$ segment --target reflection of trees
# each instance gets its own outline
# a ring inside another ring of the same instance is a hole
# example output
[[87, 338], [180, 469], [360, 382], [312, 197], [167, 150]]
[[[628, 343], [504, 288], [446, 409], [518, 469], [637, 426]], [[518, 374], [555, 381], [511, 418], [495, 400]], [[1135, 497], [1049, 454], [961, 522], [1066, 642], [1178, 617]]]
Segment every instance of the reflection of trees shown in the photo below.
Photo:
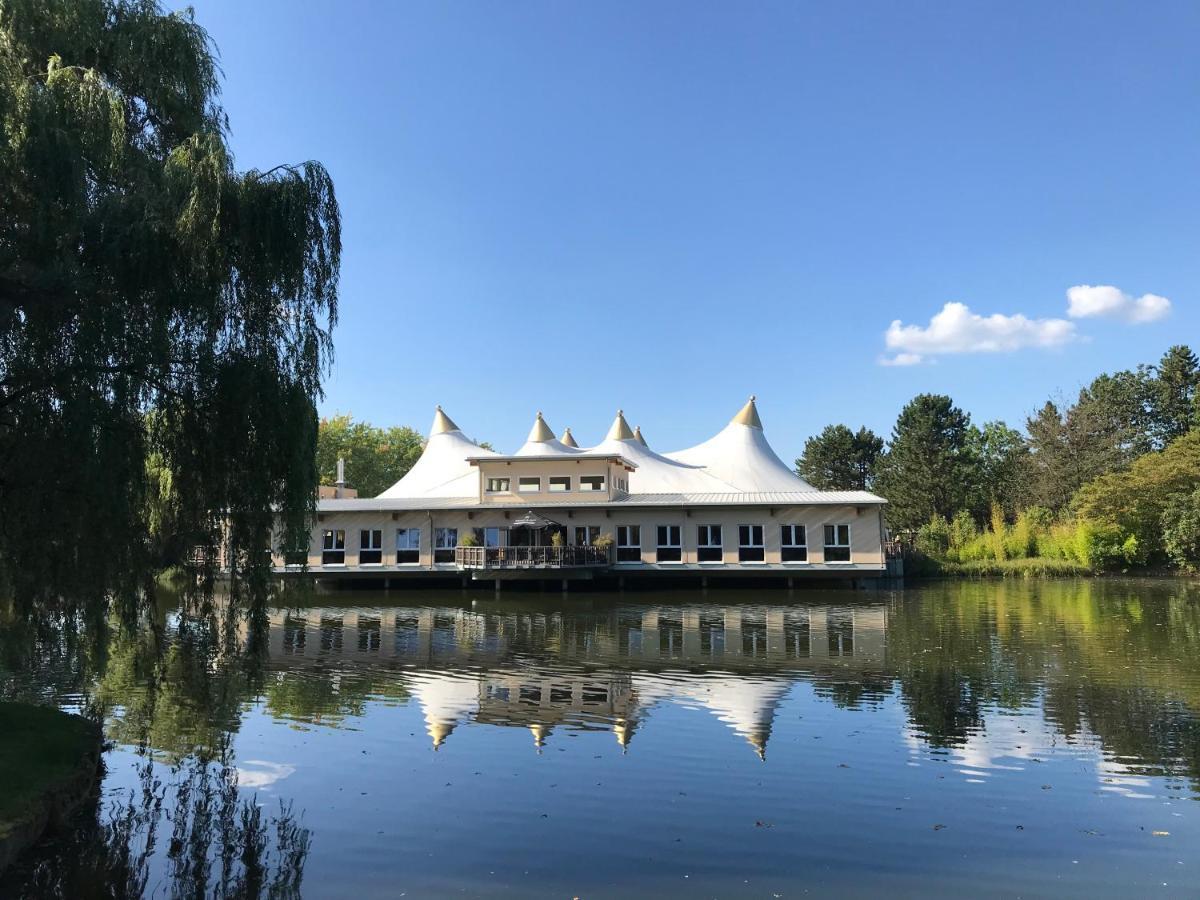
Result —
[[376, 670], [364, 671], [346, 667], [313, 667], [302, 670], [284, 670], [271, 673], [264, 687], [266, 707], [275, 716], [302, 722], [335, 725], [347, 716], [360, 716], [364, 714], [367, 700], [402, 701], [409, 699], [409, 691], [400, 674]]
[[[194, 755], [173, 768], [165, 785], [148, 757], [139, 766], [140, 786], [104, 809], [96, 796], [57, 840], [10, 871], [0, 883], [0, 893], [51, 898], [134, 897], [146, 895], [151, 884], [156, 896], [165, 882], [167, 897], [271, 898], [298, 897], [311, 838], [287, 804], [282, 804], [279, 813], [268, 818], [254, 800], [239, 798], [235, 773], [226, 748], [215, 762]], [[156, 851], [161, 852], [165, 874], [152, 870]]]
[[1200, 600], [1195, 587], [1184, 582], [1114, 582], [1113, 581], [945, 582], [922, 588], [917, 601], [910, 597], [894, 605], [889, 616], [888, 658], [913, 726], [934, 746], [954, 746], [983, 725], [985, 708], [1019, 709], [1041, 700], [1047, 719], [1065, 736], [1072, 739], [1087, 730], [1097, 735], [1108, 754], [1141, 760], [1158, 772], [1200, 779]]

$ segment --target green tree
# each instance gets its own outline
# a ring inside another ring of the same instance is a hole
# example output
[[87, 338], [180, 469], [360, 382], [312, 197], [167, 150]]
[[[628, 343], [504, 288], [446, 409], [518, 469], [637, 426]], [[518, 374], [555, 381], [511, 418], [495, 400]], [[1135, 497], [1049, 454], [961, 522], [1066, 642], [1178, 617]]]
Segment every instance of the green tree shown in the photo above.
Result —
[[1157, 439], [1164, 445], [1187, 432], [1193, 425], [1200, 424], [1200, 420], [1197, 416], [1197, 404], [1200, 400], [1200, 366], [1194, 353], [1186, 345], [1175, 345], [1166, 352], [1157, 366], [1153, 396], [1154, 422]]
[[1164, 549], [1163, 534], [1164, 510], [1176, 495], [1193, 492], [1200, 483], [1200, 428], [1178, 438], [1161, 451], [1147, 454], [1134, 462], [1127, 470], [1108, 474], [1087, 483], [1078, 492], [1073, 501], [1074, 510], [1081, 519], [1101, 525], [1116, 526], [1123, 541], [1131, 537], [1136, 545], [1137, 561], [1147, 561], [1159, 557]]
[[89, 602], [139, 594], [151, 559], [151, 512], [167, 503], [178, 546], [227, 545], [240, 583], [265, 590], [267, 548], [279, 518], [284, 543], [306, 544], [315, 488], [316, 402], [331, 350], [340, 260], [340, 218], [330, 175], [316, 162], [239, 173], [228, 149], [213, 46], [190, 12], [165, 13], [154, 0], [4, 0], [0, 5], [0, 499], [7, 525], [0, 534], [0, 570], [24, 605], [50, 599]]
[[1029, 448], [1024, 436], [1001, 421], [986, 422], [981, 429], [973, 426], [968, 429], [968, 439], [978, 467], [970, 509], [978, 521], [988, 515], [993, 504], [999, 504], [1006, 514], [1013, 515], [1023, 506], [1028, 494], [1025, 483]]
[[801, 457], [796, 460], [796, 470], [799, 475], [819, 490], [869, 490], [873, 484], [876, 466], [883, 450], [884, 440], [863, 426], [855, 434], [846, 425], [827, 425], [820, 434], [807, 440]]
[[347, 482], [358, 490], [359, 496], [375, 497], [404, 476], [421, 455], [425, 443], [420, 433], [408, 427], [379, 428], [365, 422], [355, 422], [350, 414], [321, 419], [319, 427], [317, 446], [317, 463], [321, 484], [335, 484], [337, 459], [344, 458]]
[[1176, 494], [1168, 502], [1164, 510], [1162, 522], [1164, 546], [1167, 555], [1176, 565], [1189, 570], [1200, 569], [1200, 486], [1193, 492]]
[[969, 418], [948, 396], [923, 394], [910, 401], [901, 412], [894, 428], [888, 451], [882, 462], [877, 488], [888, 501], [886, 516], [893, 529], [916, 530], [936, 515], [948, 519], [967, 505], [977, 474], [977, 463], [968, 438]]

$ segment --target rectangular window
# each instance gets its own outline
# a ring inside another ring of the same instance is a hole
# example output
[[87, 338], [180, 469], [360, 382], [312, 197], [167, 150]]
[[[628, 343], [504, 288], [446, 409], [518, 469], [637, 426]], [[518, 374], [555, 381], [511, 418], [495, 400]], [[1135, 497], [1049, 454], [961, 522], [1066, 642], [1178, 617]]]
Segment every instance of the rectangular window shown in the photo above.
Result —
[[571, 480], [570, 476], [552, 476], [548, 478], [550, 492], [569, 492], [571, 488]]
[[681, 526], [675, 525], [661, 525], [657, 527], [657, 539], [656, 556], [657, 562], [678, 562], [682, 561], [681, 542]]
[[474, 528], [475, 539], [485, 547], [499, 547], [507, 545], [507, 535], [508, 529], [503, 529], [498, 527]]
[[455, 559], [455, 550], [458, 545], [458, 528], [434, 528], [434, 563], [453, 563]]
[[331, 530], [323, 530], [322, 555], [322, 565], [340, 565], [345, 563], [345, 531], [341, 529]]
[[359, 565], [365, 565], [378, 564], [382, 563], [382, 530], [360, 530], [359, 557]]
[[739, 539], [739, 562], [765, 562], [764, 535], [763, 525], [738, 525]]
[[408, 528], [398, 528], [396, 534], [397, 564], [419, 564], [420, 538], [420, 529]]
[[626, 526], [618, 526], [616, 530], [617, 562], [641, 562], [641, 542], [640, 525], [628, 525]]
[[541, 477], [520, 477], [518, 480], [518, 492], [541, 492]]
[[824, 525], [824, 562], [851, 562], [850, 539], [850, 525], [846, 524]]
[[698, 529], [697, 550], [697, 560], [701, 562], [723, 562], [722, 539], [722, 529], [720, 525], [699, 525]]
[[510, 479], [507, 477], [489, 477], [486, 481], [486, 491], [490, 493], [501, 492], [508, 492], [510, 489]]
[[577, 526], [575, 529], [575, 540], [574, 542], [576, 546], [591, 546], [600, 535], [600, 526]]
[[808, 558], [807, 553], [806, 526], [802, 525], [781, 525], [781, 561], [786, 562], [806, 562]]
[[585, 475], [580, 477], [580, 491], [591, 492], [596, 492], [605, 490], [605, 476], [601, 475]]

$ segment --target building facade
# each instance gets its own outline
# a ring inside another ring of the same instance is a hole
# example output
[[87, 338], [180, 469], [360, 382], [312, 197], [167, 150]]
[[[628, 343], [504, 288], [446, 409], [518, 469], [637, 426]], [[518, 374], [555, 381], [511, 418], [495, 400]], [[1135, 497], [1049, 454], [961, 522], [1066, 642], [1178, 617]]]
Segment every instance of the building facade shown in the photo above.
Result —
[[866, 491], [820, 492], [799, 477], [770, 449], [753, 396], [724, 429], [706, 442], [686, 450], [659, 454], [618, 413], [604, 440], [592, 448], [579, 448], [567, 429], [559, 439], [539, 413], [526, 443], [513, 454], [496, 453], [472, 443], [439, 407], [423, 455], [405, 476], [376, 498], [359, 498], [341, 485], [323, 491], [306, 559], [276, 557], [280, 572], [302, 568], [328, 578], [373, 576], [389, 579], [460, 575], [474, 579], [561, 578], [667, 574], [856, 577], [881, 575], [885, 570], [883, 499]]

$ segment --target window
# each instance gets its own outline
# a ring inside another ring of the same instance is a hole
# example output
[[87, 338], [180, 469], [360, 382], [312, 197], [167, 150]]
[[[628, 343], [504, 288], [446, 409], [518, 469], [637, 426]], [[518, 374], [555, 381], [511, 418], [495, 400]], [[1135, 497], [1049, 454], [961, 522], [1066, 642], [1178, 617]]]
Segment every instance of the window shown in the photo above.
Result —
[[628, 525], [626, 526], [618, 526], [616, 530], [617, 562], [641, 562], [641, 542], [640, 525]]
[[486, 481], [486, 491], [490, 493], [495, 492], [508, 492], [510, 489], [510, 479], [507, 477], [489, 477]]
[[850, 545], [850, 525], [846, 524], [824, 525], [824, 562], [851, 562]]
[[453, 563], [455, 559], [455, 549], [458, 544], [458, 528], [434, 528], [434, 563]]
[[419, 564], [420, 538], [420, 529], [407, 528], [398, 528], [396, 534], [397, 564]]
[[508, 529], [504, 529], [497, 527], [487, 527], [485, 528], [475, 528], [473, 531], [476, 541], [486, 547], [498, 547], [507, 545], [507, 535]]
[[600, 526], [577, 526], [575, 529], [575, 540], [574, 542], [576, 546], [591, 546], [600, 535]]
[[808, 562], [807, 550], [806, 529], [805, 525], [781, 525], [781, 561], [786, 562]]
[[682, 558], [681, 547], [681, 527], [677, 525], [659, 525], [657, 529], [657, 562], [680, 562]]
[[335, 530], [324, 530], [322, 548], [322, 565], [341, 565], [345, 563], [345, 531], [341, 529]]
[[548, 480], [549, 492], [569, 492], [571, 488], [571, 480], [570, 476], [551, 476]]
[[580, 477], [580, 491], [593, 492], [605, 490], [605, 476], [601, 475], [585, 475]]
[[739, 562], [765, 562], [764, 538], [763, 526], [759, 525], [738, 525], [739, 539]]
[[541, 492], [541, 477], [520, 477], [518, 480], [518, 490], [521, 492]]
[[360, 530], [359, 565], [365, 565], [378, 564], [382, 563], [382, 530]]
[[697, 560], [701, 562], [723, 562], [722, 543], [722, 530], [720, 525], [699, 525], [698, 530], [698, 537]]

